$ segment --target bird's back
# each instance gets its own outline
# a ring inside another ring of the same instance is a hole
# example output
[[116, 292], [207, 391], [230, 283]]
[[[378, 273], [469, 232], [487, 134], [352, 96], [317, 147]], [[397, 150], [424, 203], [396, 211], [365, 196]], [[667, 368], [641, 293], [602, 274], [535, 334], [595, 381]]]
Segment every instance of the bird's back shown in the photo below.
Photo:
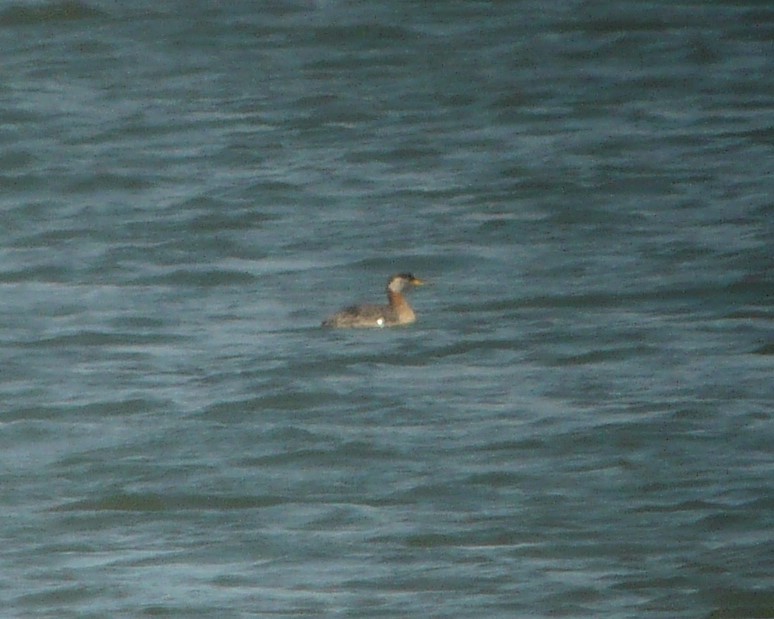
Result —
[[397, 322], [398, 318], [394, 310], [388, 306], [372, 305], [359, 305], [346, 308], [338, 312], [327, 319], [321, 325], [325, 327], [367, 327], [382, 326], [386, 324], [393, 324]]

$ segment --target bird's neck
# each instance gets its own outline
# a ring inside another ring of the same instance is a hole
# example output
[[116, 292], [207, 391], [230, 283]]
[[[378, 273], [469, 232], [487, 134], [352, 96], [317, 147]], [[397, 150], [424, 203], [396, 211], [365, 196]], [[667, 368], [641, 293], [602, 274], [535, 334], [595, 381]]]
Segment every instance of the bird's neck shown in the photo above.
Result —
[[388, 290], [387, 293], [390, 307], [396, 312], [399, 322], [404, 323], [414, 322], [415, 318], [415, 313], [407, 301], [406, 297], [401, 293]]

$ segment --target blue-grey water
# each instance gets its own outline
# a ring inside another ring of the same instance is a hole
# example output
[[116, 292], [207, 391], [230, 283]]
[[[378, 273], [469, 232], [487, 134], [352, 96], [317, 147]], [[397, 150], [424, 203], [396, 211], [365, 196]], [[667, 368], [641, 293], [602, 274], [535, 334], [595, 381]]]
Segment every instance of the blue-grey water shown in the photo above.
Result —
[[[774, 9], [758, 1], [654, 2], [419, 2], [410, 0], [218, 2], [0, 1], [0, 606], [3, 617], [483, 617], [774, 618], [774, 360]], [[407, 270], [431, 282], [410, 297], [420, 319], [407, 329], [324, 331], [319, 321], [346, 304], [380, 300], [389, 274]]]

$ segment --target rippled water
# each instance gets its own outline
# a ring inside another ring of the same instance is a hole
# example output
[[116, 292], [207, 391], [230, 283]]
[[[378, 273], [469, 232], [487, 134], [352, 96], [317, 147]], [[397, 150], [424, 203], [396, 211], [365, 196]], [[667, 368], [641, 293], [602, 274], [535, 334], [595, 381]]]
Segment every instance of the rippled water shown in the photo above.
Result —
[[[410, 2], [123, 3], [0, 2], [0, 507], [0, 605], [13, 617], [538, 617], [772, 617], [772, 317], [774, 13], [762, 3]], [[389, 274], [409, 270], [431, 282], [410, 297], [420, 320], [408, 328], [350, 332], [319, 329], [323, 317], [354, 300], [378, 301]]]

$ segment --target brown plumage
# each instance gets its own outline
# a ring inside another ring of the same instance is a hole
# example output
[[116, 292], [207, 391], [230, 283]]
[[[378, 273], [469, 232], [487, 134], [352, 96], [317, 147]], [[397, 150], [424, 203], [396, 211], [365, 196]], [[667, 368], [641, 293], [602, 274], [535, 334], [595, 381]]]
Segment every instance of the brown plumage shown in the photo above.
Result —
[[401, 273], [391, 277], [387, 286], [388, 305], [359, 305], [346, 308], [328, 318], [322, 323], [322, 327], [341, 328], [378, 328], [408, 324], [415, 322], [416, 316], [403, 293], [408, 287], [420, 286], [425, 283], [410, 273]]

